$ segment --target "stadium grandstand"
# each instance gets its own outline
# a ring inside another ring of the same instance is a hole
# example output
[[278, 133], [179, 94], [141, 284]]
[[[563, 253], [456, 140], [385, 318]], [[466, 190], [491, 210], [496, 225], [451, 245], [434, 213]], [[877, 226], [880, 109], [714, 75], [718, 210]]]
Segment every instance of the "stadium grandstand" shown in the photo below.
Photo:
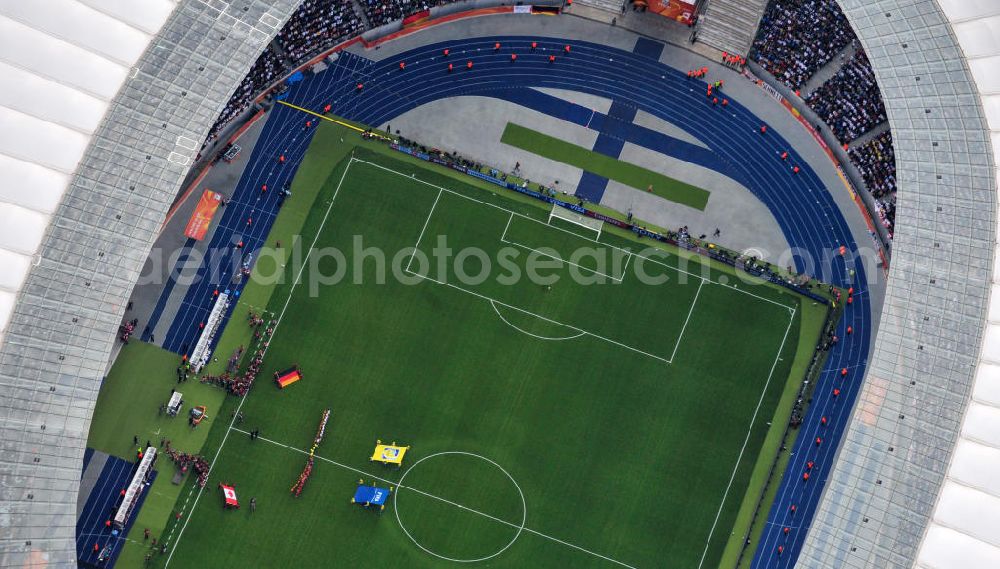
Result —
[[0, 567], [231, 567], [267, 564], [427, 567], [486, 562], [499, 567], [677, 567], [986, 569], [1000, 567], [1000, 283], [997, 195], [1000, 178], [1000, 6], [993, 0], [190, 0], [41, 0], [0, 3], [0, 407]]

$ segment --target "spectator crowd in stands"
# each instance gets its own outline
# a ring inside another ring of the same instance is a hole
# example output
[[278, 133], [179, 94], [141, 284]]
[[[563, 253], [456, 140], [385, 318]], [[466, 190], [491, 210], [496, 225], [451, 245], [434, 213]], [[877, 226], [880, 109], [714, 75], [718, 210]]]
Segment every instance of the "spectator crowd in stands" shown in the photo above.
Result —
[[234, 119], [250, 106], [257, 96], [295, 65], [300, 63], [309, 57], [340, 42], [358, 35], [364, 31], [364, 23], [355, 11], [352, 0], [305, 0], [277, 34], [276, 40], [284, 54], [285, 61], [271, 46], [266, 48], [226, 104], [206, 138], [205, 146], [218, 138], [220, 132]]
[[[757, 35], [750, 51], [750, 58], [798, 94], [814, 75], [858, 40], [835, 0], [772, 0], [765, 12]], [[845, 147], [887, 120], [886, 111], [871, 65], [865, 53], [856, 42], [854, 54], [842, 64], [833, 76], [804, 96], [804, 100], [817, 114]], [[895, 210], [895, 162], [891, 136], [886, 132], [849, 151], [849, 157], [861, 174], [876, 203], [882, 223], [892, 232]]]
[[855, 37], [845, 17], [834, 0], [775, 0], [768, 7], [763, 16], [757, 36], [752, 46], [750, 56], [767, 71], [794, 90], [799, 90], [815, 72], [830, 61], [853, 41]]
[[874, 198], [882, 221], [892, 235], [894, 224], [896, 193], [896, 172], [894, 152], [891, 133], [887, 130], [867, 142], [852, 149], [849, 153], [851, 159], [862, 175], [869, 190]]
[[352, 0], [305, 0], [296, 11], [277, 35], [278, 43], [288, 59], [294, 63], [299, 63], [320, 51], [357, 35], [364, 31], [364, 24], [355, 12]]
[[[798, 93], [814, 74], [857, 40], [836, 0], [772, 0], [764, 14], [749, 56], [767, 71]], [[330, 47], [362, 33], [366, 26], [351, 0], [305, 0], [277, 35], [277, 43], [283, 55], [269, 47], [262, 53], [221, 112], [206, 141], [206, 145], [212, 142], [231, 121], [249, 107], [257, 96], [294, 66]], [[849, 143], [886, 120], [886, 112], [870, 63], [862, 50], [858, 47], [853, 56], [827, 81], [805, 96], [805, 100], [844, 145]], [[894, 157], [891, 137], [881, 136], [849, 153], [879, 204], [884, 223], [891, 228], [895, 201]], [[376, 27], [411, 16], [448, 0], [359, 0], [370, 27]], [[239, 392], [249, 386], [237, 378], [235, 386]]]
[[[356, 11], [353, 0], [304, 0], [275, 37], [281, 53], [277, 53], [270, 45], [261, 55], [220, 113], [202, 147], [211, 144], [230, 123], [251, 105], [258, 96], [286, 72], [323, 51], [359, 35], [365, 31], [366, 25], [361, 15]], [[363, 9], [371, 27], [377, 27], [448, 2], [448, 0], [359, 0], [358, 6]]]
[[286, 69], [280, 58], [271, 47], [267, 47], [256, 61], [248, 74], [233, 93], [223, 110], [221, 111], [206, 140], [206, 145], [217, 138], [220, 131], [232, 120], [249, 107], [258, 94], [269, 85], [279, 79]]
[[869, 61], [863, 50], [858, 50], [850, 60], [842, 66], [834, 76], [806, 97], [806, 102], [832, 130], [842, 143], [848, 143], [887, 120], [885, 108]]
[[373, 28], [408, 17], [421, 11], [430, 9], [432, 6], [445, 3], [446, 2], [430, 2], [423, 0], [364, 0], [363, 3], [366, 14]]

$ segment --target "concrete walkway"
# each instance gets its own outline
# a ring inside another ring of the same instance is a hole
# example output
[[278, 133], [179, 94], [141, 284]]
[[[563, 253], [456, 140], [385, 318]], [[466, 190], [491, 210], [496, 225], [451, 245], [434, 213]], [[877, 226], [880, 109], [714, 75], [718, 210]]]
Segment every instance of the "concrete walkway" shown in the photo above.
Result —
[[881, 123], [863, 134], [849, 144], [849, 149], [854, 149], [865, 144], [885, 132], [890, 130], [890, 126], [887, 120], [886, 122]]

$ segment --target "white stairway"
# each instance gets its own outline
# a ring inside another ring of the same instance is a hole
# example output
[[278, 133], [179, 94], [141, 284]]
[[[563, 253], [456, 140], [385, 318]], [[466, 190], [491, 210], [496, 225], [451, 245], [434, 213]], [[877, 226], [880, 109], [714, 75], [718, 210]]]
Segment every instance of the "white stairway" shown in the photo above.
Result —
[[602, 10], [616, 14], [621, 14], [626, 0], [574, 0], [574, 5], [582, 5]]
[[698, 21], [697, 41], [726, 52], [745, 56], [750, 48], [767, 4], [767, 0], [709, 0]]

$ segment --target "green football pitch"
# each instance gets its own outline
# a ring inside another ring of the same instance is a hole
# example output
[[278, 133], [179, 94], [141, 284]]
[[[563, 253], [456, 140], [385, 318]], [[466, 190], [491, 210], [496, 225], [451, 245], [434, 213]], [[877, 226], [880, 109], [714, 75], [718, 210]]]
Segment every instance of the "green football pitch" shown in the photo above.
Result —
[[[442, 567], [476, 560], [493, 567], [715, 567], [719, 564], [783, 391], [802, 379], [790, 376], [802, 322], [799, 296], [768, 285], [748, 283], [720, 271], [479, 188], [433, 170], [361, 150], [332, 171], [303, 226], [299, 262], [288, 262], [268, 308], [280, 318], [256, 386], [238, 405], [246, 420], [235, 426], [216, 421], [218, 453], [209, 482], [188, 515], [168, 562], [173, 567]], [[349, 503], [359, 479], [394, 489], [388, 506], [380, 514]], [[304, 466], [323, 409], [333, 411], [310, 478], [300, 498], [288, 492]], [[387, 467], [369, 460], [377, 439], [411, 446], [402, 467]], [[305, 379], [281, 391], [268, 378], [296, 363]], [[245, 507], [223, 510], [219, 482], [234, 484]], [[245, 431], [260, 428], [261, 437], [251, 442]]]

